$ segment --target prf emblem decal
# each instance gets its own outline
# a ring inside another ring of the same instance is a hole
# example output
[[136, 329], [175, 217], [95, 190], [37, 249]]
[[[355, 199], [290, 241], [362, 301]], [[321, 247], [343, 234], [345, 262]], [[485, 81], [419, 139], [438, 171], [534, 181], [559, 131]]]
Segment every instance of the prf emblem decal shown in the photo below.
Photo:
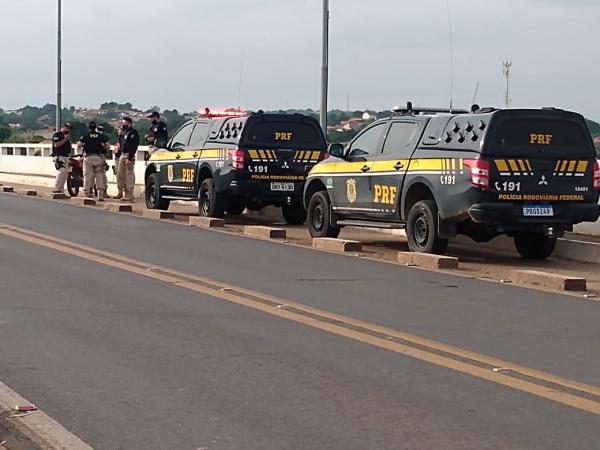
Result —
[[356, 179], [349, 179], [346, 181], [347, 193], [347, 198], [350, 203], [354, 203], [357, 199]]
[[293, 136], [293, 133], [289, 132], [275, 132], [275, 140], [280, 141], [291, 141]]
[[551, 134], [546, 134], [530, 133], [530, 144], [545, 145], [551, 145], [553, 137], [553, 135]]
[[169, 183], [171, 183], [173, 181], [174, 175], [173, 169], [173, 165], [168, 165], [167, 168], [167, 178]]

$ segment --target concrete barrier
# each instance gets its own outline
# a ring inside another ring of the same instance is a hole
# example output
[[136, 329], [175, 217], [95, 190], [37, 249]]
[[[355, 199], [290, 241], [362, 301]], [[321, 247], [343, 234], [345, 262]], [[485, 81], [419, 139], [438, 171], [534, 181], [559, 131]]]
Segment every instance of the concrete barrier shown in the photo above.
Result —
[[287, 235], [286, 230], [281, 228], [277, 228], [262, 226], [244, 226], [244, 235], [253, 237], [257, 237], [267, 239], [285, 239]]
[[189, 225], [201, 228], [224, 228], [225, 222], [223, 219], [206, 217], [195, 216], [191, 216], [189, 219]]
[[331, 251], [340, 252], [362, 252], [362, 244], [357, 241], [329, 238], [314, 238], [312, 242], [313, 248]]
[[143, 217], [152, 219], [156, 220], [167, 219], [174, 219], [176, 215], [172, 212], [159, 210], [150, 210], [146, 209], [142, 212]]
[[539, 271], [529, 270], [513, 270], [511, 273], [511, 277], [514, 282], [535, 286], [539, 286], [561, 291], [581, 291], [583, 292], [587, 290], [586, 278], [572, 277]]
[[459, 268], [459, 262], [458, 258], [438, 255], [421, 253], [407, 252], [398, 252], [398, 262], [403, 264], [412, 265], [428, 268], [435, 269], [450, 270]]

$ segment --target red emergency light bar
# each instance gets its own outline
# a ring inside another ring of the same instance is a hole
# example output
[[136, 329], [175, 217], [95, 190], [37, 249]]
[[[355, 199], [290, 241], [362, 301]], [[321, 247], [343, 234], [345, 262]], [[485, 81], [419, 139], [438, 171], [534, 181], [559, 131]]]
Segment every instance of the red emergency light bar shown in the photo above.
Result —
[[221, 117], [245, 117], [249, 115], [248, 112], [240, 110], [239, 108], [229, 108], [222, 110], [211, 110], [210, 108], [206, 108], [202, 111], [198, 111], [200, 117], [212, 118]]

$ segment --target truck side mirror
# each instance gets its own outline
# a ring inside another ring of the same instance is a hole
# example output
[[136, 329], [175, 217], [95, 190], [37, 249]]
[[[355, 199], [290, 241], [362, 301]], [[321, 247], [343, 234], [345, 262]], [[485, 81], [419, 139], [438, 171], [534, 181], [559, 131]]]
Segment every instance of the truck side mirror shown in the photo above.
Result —
[[344, 151], [344, 147], [342, 144], [336, 143], [334, 144], [330, 144], [328, 149], [328, 153], [332, 156], [338, 158], [343, 158]]

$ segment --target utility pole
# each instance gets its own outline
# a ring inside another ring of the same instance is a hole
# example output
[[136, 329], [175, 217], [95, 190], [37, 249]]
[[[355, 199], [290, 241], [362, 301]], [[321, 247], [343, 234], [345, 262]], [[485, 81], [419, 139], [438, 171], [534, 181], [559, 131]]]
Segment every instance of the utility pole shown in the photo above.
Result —
[[322, 69], [321, 92], [321, 99], [320, 122], [324, 133], [327, 134], [327, 121], [328, 99], [328, 73], [329, 51], [329, 0], [323, 0], [323, 22], [322, 45]]
[[61, 45], [62, 23], [62, 4], [61, 0], [58, 0], [58, 20], [57, 43], [57, 93], [56, 116], [56, 131], [59, 131], [62, 120], [62, 54]]
[[506, 84], [505, 103], [505, 107], [508, 109], [510, 105], [511, 101], [510, 92], [510, 83], [512, 63], [511, 61], [504, 61], [503, 64], [503, 74], [506, 79]]

